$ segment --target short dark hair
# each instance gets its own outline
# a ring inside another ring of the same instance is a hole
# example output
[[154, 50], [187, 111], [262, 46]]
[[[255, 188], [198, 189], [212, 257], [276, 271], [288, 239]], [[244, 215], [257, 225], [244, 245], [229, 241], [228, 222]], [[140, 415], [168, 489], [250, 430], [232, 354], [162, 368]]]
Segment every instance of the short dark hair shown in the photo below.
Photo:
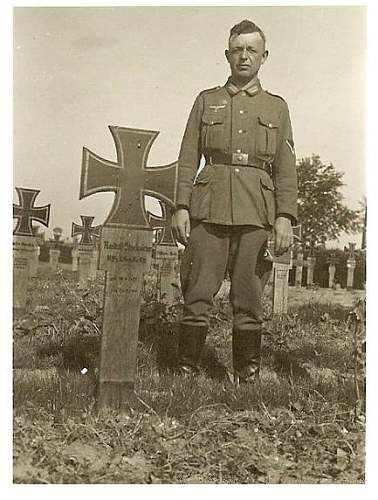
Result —
[[264, 33], [261, 29], [261, 28], [251, 21], [247, 19], [244, 19], [239, 23], [235, 25], [231, 28], [230, 33], [229, 40], [234, 37], [244, 33], [259, 33], [265, 44], [266, 38]]

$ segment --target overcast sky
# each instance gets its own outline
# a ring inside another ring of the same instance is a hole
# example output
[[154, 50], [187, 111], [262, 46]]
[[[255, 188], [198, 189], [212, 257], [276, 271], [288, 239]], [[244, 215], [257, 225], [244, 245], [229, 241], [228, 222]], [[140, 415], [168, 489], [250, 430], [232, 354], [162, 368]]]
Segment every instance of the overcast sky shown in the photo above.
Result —
[[[16, 8], [14, 14], [14, 186], [41, 189], [35, 205], [52, 204], [48, 236], [56, 226], [62, 227], [64, 238], [70, 235], [72, 221], [80, 223], [80, 214], [96, 216], [94, 225], [103, 223], [112, 205], [113, 194], [104, 192], [79, 201], [82, 146], [87, 147], [104, 158], [115, 161], [115, 147], [107, 125], [113, 125], [158, 130], [160, 134], [153, 145], [149, 157], [149, 165], [167, 164], [176, 161], [187, 117], [195, 97], [201, 90], [223, 84], [229, 75], [224, 53], [230, 27], [244, 18], [252, 19], [265, 30], [270, 56], [259, 74], [264, 89], [283, 96], [289, 104], [298, 158], [318, 154], [324, 162], [332, 162], [337, 170], [344, 172], [346, 203], [356, 209], [365, 192], [365, 118], [366, 78], [365, 9], [361, 7], [319, 7], [190, 7]], [[341, 240], [361, 241], [360, 236]]]

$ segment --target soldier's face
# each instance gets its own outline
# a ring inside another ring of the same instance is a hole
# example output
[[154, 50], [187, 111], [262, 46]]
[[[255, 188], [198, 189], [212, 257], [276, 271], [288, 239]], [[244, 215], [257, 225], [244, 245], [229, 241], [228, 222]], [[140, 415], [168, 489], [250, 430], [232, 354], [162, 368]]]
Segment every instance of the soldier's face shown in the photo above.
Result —
[[232, 38], [229, 42], [229, 49], [225, 51], [226, 57], [230, 65], [232, 75], [237, 81], [246, 82], [256, 76], [261, 66], [265, 61], [268, 55], [268, 51], [265, 48], [265, 43], [258, 32], [253, 33], [245, 33]]

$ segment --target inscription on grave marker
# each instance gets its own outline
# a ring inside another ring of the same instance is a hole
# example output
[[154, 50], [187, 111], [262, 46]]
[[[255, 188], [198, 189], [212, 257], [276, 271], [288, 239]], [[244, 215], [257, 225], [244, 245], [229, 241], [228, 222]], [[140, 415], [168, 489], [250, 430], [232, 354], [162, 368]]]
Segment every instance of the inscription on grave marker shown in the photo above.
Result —
[[[274, 255], [274, 242], [271, 240], [271, 252], [273, 255], [273, 314], [280, 314], [287, 313], [288, 307], [288, 297], [289, 275], [289, 271], [292, 267], [293, 263], [292, 250], [290, 249], [283, 254], [278, 256]], [[293, 240], [301, 240], [301, 225], [293, 227]]]
[[[139, 313], [143, 280], [143, 274], [149, 267], [151, 263], [152, 237], [151, 231], [140, 231], [131, 229], [121, 233], [118, 229], [104, 227], [102, 231], [99, 268], [106, 271], [105, 300], [103, 330], [107, 333], [102, 346], [100, 372], [104, 385], [109, 381], [123, 385], [132, 390], [135, 376], [139, 319]], [[116, 346], [116, 352], [112, 352], [112, 346]]]

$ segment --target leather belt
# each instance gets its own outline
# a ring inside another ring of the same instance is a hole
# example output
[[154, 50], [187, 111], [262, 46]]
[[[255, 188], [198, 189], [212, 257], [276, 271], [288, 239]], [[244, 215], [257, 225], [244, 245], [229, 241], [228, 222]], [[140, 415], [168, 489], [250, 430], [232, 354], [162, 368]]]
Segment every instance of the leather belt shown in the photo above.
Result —
[[222, 164], [229, 165], [242, 166], [256, 168], [261, 169], [268, 173], [272, 177], [272, 165], [268, 162], [260, 159], [256, 157], [250, 158], [248, 154], [244, 153], [238, 153], [226, 154], [215, 152], [213, 153], [205, 155], [206, 162], [211, 165], [214, 164]]

